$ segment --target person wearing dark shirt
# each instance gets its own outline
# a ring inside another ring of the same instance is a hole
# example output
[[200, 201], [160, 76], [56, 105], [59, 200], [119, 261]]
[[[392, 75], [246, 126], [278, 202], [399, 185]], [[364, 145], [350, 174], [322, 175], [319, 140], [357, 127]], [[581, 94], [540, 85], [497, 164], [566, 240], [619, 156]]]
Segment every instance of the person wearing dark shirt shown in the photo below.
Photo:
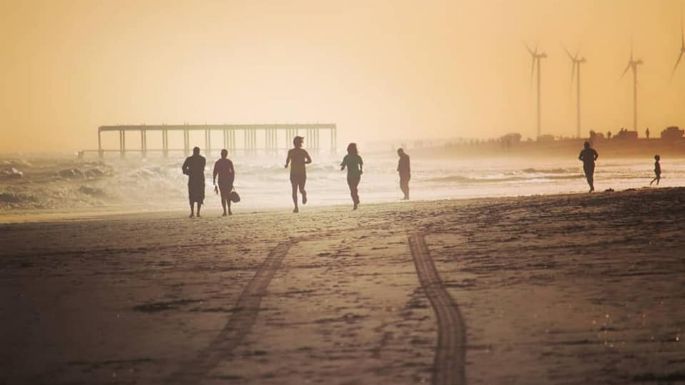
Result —
[[296, 136], [293, 140], [294, 147], [288, 151], [285, 167], [286, 169], [290, 164], [290, 178], [292, 189], [292, 196], [294, 207], [293, 213], [299, 213], [298, 202], [298, 197], [297, 193], [298, 189], [302, 195], [302, 204], [307, 204], [307, 195], [305, 190], [306, 176], [306, 164], [310, 164], [312, 161], [306, 150], [302, 149], [304, 138], [300, 136]]
[[342, 161], [341, 166], [341, 171], [347, 169], [347, 181], [353, 202], [353, 210], [357, 209], [360, 202], [358, 192], [358, 187], [363, 170], [363, 159], [359, 156], [356, 143], [350, 143], [347, 148], [347, 154]]
[[197, 217], [200, 217], [200, 212], [205, 196], [205, 180], [204, 171], [206, 163], [205, 158], [200, 155], [200, 149], [197, 147], [193, 147], [193, 155], [187, 158], [183, 164], [182, 168], [183, 174], [188, 175], [189, 177], [188, 182], [189, 202], [191, 210], [190, 217], [191, 218], [195, 216], [194, 207], [194, 203], [197, 203]]
[[397, 151], [399, 158], [397, 170], [399, 174], [400, 180], [400, 188], [404, 195], [403, 200], [409, 200], [409, 182], [411, 177], [410, 166], [410, 158], [401, 147]]
[[584, 171], [587, 181], [590, 187], [589, 193], [594, 192], [594, 178], [595, 162], [598, 157], [598, 152], [591, 148], [590, 143], [586, 141], [584, 144], [584, 149], [580, 153], [578, 159], [583, 162], [583, 167]]
[[[231, 160], [227, 158], [228, 152], [226, 149], [222, 149], [221, 154], [221, 158], [215, 162], [213, 173], [213, 180], [215, 192], [220, 193], [221, 199], [221, 203], [223, 210], [223, 216], [227, 216], [227, 206], [228, 208], [228, 215], [232, 215], [231, 206], [230, 194], [233, 189], [233, 187], [235, 176], [235, 172], [233, 164]], [[218, 178], [218, 187], [217, 184], [217, 176]]]
[[660, 156], [661, 155], [656, 155], [654, 156], [655, 162], [654, 167], [655, 177], [650, 183], [650, 187], [655, 181], [657, 186], [659, 185], [661, 175]]

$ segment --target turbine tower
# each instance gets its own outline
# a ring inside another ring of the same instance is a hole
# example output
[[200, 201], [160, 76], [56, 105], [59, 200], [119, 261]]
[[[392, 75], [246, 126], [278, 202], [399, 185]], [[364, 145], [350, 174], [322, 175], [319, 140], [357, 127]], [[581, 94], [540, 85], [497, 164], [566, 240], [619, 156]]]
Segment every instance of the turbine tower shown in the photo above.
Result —
[[527, 44], [526, 47], [531, 56], [532, 60], [531, 73], [531, 82], [537, 66], [537, 131], [537, 137], [539, 138], [541, 135], [541, 60], [547, 57], [546, 53], [538, 51], [537, 45], [533, 51]]
[[673, 69], [672, 72], [672, 78], [675, 73], [680, 63], [682, 58], [685, 53], [685, 33], [683, 30], [683, 25], [682, 14], [681, 17], [681, 22], [680, 26], [681, 36], [681, 45], [679, 54]]
[[571, 81], [573, 84], [574, 76], [576, 81], [576, 89], [577, 97], [576, 104], [577, 134], [577, 138], [581, 137], [581, 73], [581, 65], [587, 61], [584, 57], [579, 57], [579, 52], [577, 52], [573, 55], [565, 48], [564, 48], [568, 56], [572, 62], [572, 72]]
[[633, 50], [631, 46], [630, 58], [627, 65], [621, 77], [622, 79], [629, 70], [632, 70], [633, 76], [633, 127], [634, 131], [637, 131], [637, 74], [638, 66], [643, 64], [643, 61], [640, 59], [635, 60], [633, 54]]

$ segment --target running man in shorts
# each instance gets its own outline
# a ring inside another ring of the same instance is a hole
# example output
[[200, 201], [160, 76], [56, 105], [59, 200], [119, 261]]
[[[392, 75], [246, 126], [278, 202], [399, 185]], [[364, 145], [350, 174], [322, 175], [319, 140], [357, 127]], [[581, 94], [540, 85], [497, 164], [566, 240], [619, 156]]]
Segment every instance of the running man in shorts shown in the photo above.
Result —
[[583, 162], [583, 167], [587, 182], [590, 188], [589, 193], [594, 192], [594, 180], [595, 162], [598, 158], [598, 154], [596, 150], [591, 147], [590, 143], [586, 141], [583, 149], [580, 153], [578, 159]]
[[302, 149], [304, 138], [300, 136], [295, 136], [293, 140], [294, 147], [288, 151], [285, 167], [286, 169], [290, 164], [290, 178], [292, 189], [292, 197], [294, 205], [294, 213], [299, 213], [298, 202], [298, 197], [297, 193], [298, 189], [302, 195], [302, 204], [307, 204], [307, 195], [305, 190], [306, 176], [306, 164], [313, 162], [306, 150]]

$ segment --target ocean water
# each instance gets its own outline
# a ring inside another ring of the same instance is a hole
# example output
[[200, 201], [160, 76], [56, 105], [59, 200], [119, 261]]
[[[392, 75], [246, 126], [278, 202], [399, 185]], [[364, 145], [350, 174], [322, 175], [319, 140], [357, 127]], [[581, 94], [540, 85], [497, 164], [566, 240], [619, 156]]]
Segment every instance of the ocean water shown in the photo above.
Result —
[[[187, 179], [181, 172], [182, 157], [141, 159], [131, 155], [130, 159], [81, 160], [63, 156], [34, 158], [17, 156], [0, 158], [0, 214], [80, 209], [93, 210], [161, 210], [186, 209]], [[581, 193], [587, 191], [581, 163], [574, 159], [456, 159], [452, 160], [412, 157], [411, 197], [415, 200], [514, 196], [561, 193]], [[292, 207], [288, 169], [284, 168], [285, 151], [271, 156], [252, 156], [238, 155], [231, 157], [236, 167], [236, 188], [243, 200], [234, 207], [236, 211]], [[345, 204], [351, 204], [345, 174], [339, 166], [342, 155], [327, 154], [313, 154], [314, 161], [308, 168], [307, 188], [310, 206]], [[396, 170], [397, 158], [393, 152], [362, 154], [365, 164], [360, 188], [361, 204], [398, 201], [401, 197]], [[597, 191], [647, 187], [653, 175], [653, 159], [600, 159], [597, 164], [595, 182]], [[685, 159], [662, 159], [663, 178], [660, 186], [685, 186]], [[220, 210], [220, 203], [212, 188], [211, 174], [215, 157], [208, 157], [206, 173], [206, 210]]]

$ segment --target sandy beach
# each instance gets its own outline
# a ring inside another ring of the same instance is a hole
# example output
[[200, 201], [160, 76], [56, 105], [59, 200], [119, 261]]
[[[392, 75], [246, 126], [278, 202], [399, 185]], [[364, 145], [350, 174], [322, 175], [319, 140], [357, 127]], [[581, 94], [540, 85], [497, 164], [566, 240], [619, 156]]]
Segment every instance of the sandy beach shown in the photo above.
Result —
[[204, 218], [188, 219], [185, 211], [97, 216], [0, 225], [0, 344], [0, 384], [542, 384], [685, 384], [685, 188], [664, 188], [605, 193], [395, 203], [366, 205], [354, 212], [347, 206], [306, 208], [297, 216], [286, 210], [247, 213], [236, 206], [234, 217], [222, 218], [213, 210], [204, 211]]

